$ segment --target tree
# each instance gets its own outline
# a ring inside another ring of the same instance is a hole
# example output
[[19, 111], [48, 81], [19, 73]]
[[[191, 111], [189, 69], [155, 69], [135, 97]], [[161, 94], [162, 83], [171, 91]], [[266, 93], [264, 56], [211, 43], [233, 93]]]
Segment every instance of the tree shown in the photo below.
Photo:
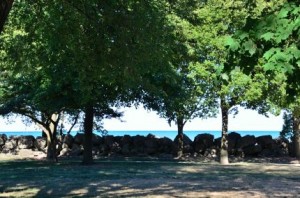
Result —
[[[166, 40], [170, 41], [166, 50], [168, 50], [168, 56], [166, 61], [169, 65], [168, 70], [165, 70], [159, 74], [151, 77], [152, 87], [146, 90], [142, 102], [146, 108], [157, 111], [160, 117], [166, 118], [170, 125], [173, 121], [177, 125], [178, 133], [176, 140], [180, 139], [179, 142], [183, 142], [183, 130], [186, 123], [191, 120], [197, 117], [204, 118], [215, 116], [217, 103], [211, 95], [212, 86], [210, 82], [204, 78], [209, 78], [209, 72], [204, 68], [199, 68], [202, 79], [198, 81], [196, 81], [191, 69], [194, 66], [199, 64], [199, 48], [202, 37], [202, 31], [193, 20], [194, 10], [202, 4], [201, 1], [169, 1], [167, 17], [167, 23], [171, 30], [169, 34], [165, 34]], [[178, 148], [178, 155], [180, 156], [183, 149], [182, 143]]]
[[219, 102], [222, 116], [222, 133], [220, 162], [223, 164], [228, 164], [228, 142], [227, 138], [228, 128], [228, 114], [232, 112], [237, 113], [237, 104], [249, 108], [258, 109], [262, 112], [267, 108], [265, 104], [260, 103], [260, 98], [263, 98], [265, 93], [265, 87], [267, 84], [263, 72], [260, 68], [256, 68], [257, 74], [249, 76], [242, 71], [239, 67], [231, 67], [228, 69], [223, 66], [231, 63], [226, 48], [226, 38], [242, 28], [246, 22], [246, 18], [258, 18], [263, 12], [268, 12], [280, 5], [283, 1], [230, 1], [210, 0], [201, 2], [198, 7], [195, 7], [188, 19], [191, 23], [199, 29], [198, 37], [199, 41], [196, 49], [199, 57], [198, 64], [190, 64], [190, 70], [197, 82], [207, 81], [211, 85], [212, 99]]
[[[299, 89], [299, 79], [298, 77], [300, 72], [299, 67], [300, 58], [299, 41], [299, 28], [300, 24], [299, 11], [299, 1], [289, 1], [279, 9], [256, 20], [248, 19], [247, 23], [244, 29], [236, 34], [230, 49], [233, 51], [233, 57], [239, 57], [238, 62], [249, 74], [255, 66], [259, 65], [266, 71], [269, 81], [274, 81], [275, 77], [281, 76], [280, 82], [282, 84], [275, 89], [279, 90], [277, 95], [271, 94], [274, 89], [270, 91], [268, 97], [271, 104], [287, 109], [292, 113], [293, 119], [294, 142], [297, 159], [300, 159], [300, 132]], [[247, 45], [247, 43], [251, 43], [251, 45]]]
[[[85, 136], [83, 164], [92, 164], [92, 145], [91, 141], [93, 129], [94, 117], [103, 118], [107, 116], [121, 116], [110, 107], [129, 104], [143, 93], [146, 87], [151, 85], [147, 76], [160, 73], [161, 68], [165, 68], [164, 61], [165, 51], [164, 42], [160, 37], [165, 34], [164, 23], [164, 2], [146, 2], [142, 3], [133, 1], [123, 2], [109, 2], [85, 1], [77, 2], [71, 1], [55, 2], [41, 1], [31, 3], [20, 1], [14, 8], [7, 32], [1, 37], [5, 44], [1, 50], [1, 67], [2, 71], [1, 80], [1, 109], [10, 109], [2, 114], [17, 113], [22, 113], [23, 107], [38, 112], [45, 112], [49, 115], [58, 115], [62, 112], [85, 111], [85, 116], [84, 120]], [[23, 106], [19, 106], [15, 99], [21, 100]], [[55, 136], [56, 127], [51, 135]], [[148, 52], [154, 50], [153, 54]]]

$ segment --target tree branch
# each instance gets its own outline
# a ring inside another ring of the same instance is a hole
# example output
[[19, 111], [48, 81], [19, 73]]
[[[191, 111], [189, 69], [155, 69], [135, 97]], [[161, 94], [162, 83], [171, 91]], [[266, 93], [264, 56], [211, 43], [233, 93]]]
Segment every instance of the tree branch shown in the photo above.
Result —
[[3, 31], [4, 25], [7, 19], [9, 13], [12, 7], [14, 0], [1, 0], [0, 9], [0, 34]]

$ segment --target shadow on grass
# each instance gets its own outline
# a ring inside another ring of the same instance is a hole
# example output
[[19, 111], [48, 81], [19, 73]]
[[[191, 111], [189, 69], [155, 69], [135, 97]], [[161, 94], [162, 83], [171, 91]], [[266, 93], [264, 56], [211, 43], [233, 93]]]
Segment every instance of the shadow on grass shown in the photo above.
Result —
[[215, 164], [193, 163], [186, 163], [172, 160], [166, 161], [147, 159], [124, 159], [108, 159], [96, 160], [95, 164], [91, 166], [84, 166], [80, 165], [80, 160], [68, 159], [63, 159], [57, 164], [50, 164], [45, 161], [24, 160], [0, 162], [0, 197], [68, 197], [100, 197], [104, 196], [109, 197], [140, 197], [150, 195], [154, 196], [163, 195], [174, 197], [191, 196], [189, 197], [202, 196], [210, 196], [211, 192], [228, 193], [244, 193], [245, 196], [253, 196], [257, 194], [261, 196], [266, 196], [271, 194], [279, 196], [293, 196], [300, 193], [299, 183], [300, 179], [300, 166], [282, 165], [263, 166], [259, 164], [222, 166]]

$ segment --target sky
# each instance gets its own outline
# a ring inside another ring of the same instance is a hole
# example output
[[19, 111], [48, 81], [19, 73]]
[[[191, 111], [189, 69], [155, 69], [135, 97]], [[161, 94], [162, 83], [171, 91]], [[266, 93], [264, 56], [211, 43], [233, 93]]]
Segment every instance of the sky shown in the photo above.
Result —
[[[137, 110], [134, 106], [130, 108], [125, 108], [120, 111], [124, 111], [124, 117], [120, 120], [116, 119], [104, 120], [104, 128], [109, 131], [114, 131], [119, 130], [123, 131], [127, 130], [131, 131], [138, 130], [150, 131], [165, 130], [177, 130], [176, 125], [173, 123], [170, 127], [165, 118], [161, 118], [154, 112], [150, 112], [145, 110], [140, 106]], [[255, 111], [251, 110], [247, 110], [240, 108], [239, 110], [239, 114], [234, 117], [231, 114], [229, 117], [229, 131], [281, 131], [283, 123], [282, 115], [277, 116], [271, 115], [268, 118], [262, 115], [260, 115]], [[219, 115], [215, 118], [211, 118], [203, 120], [201, 119], [195, 119], [191, 122], [189, 122], [185, 125], [184, 130], [221, 130], [221, 116]], [[20, 118], [14, 118], [15, 122], [9, 124], [2, 118], [0, 118], [0, 131], [30, 131], [41, 130], [33, 125], [27, 126], [23, 124]]]

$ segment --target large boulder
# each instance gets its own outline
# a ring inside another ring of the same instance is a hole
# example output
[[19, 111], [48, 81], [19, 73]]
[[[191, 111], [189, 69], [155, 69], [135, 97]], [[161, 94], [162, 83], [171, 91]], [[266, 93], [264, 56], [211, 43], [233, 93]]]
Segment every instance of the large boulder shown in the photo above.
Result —
[[101, 136], [94, 134], [92, 136], [92, 142], [93, 146], [101, 146], [99, 145], [103, 144], [103, 140]]
[[158, 153], [159, 149], [159, 144], [158, 140], [159, 142], [158, 137], [157, 139], [154, 135], [150, 134], [148, 135], [147, 136], [145, 142], [145, 150], [147, 154], [152, 155]]
[[114, 136], [108, 135], [106, 136], [104, 136], [104, 142], [100, 147], [99, 153], [101, 153], [105, 155], [109, 155], [119, 153], [121, 153], [121, 148], [120, 143], [117, 142]]
[[145, 143], [146, 137], [138, 135], [134, 136], [132, 138], [133, 143], [132, 154], [143, 154], [145, 151], [144, 146], [145, 148]]
[[242, 149], [246, 147], [255, 145], [256, 144], [256, 140], [255, 136], [251, 135], [245, 135], [247, 136], [243, 136], [237, 144], [237, 148]]
[[[74, 142], [74, 137], [72, 135], [68, 134], [64, 136], [63, 141], [62, 141], [64, 145], [68, 145], [67, 146], [67, 148], [72, 148], [72, 146]], [[66, 146], [62, 146], [64, 147]]]
[[[193, 143], [191, 139], [186, 135], [184, 133], [183, 138], [183, 153], [192, 153], [194, 152]], [[173, 149], [174, 154], [178, 155], [178, 150], [179, 140], [179, 136], [177, 135], [174, 140], [174, 151]]]
[[221, 144], [221, 137], [217, 137], [219, 138], [214, 139], [214, 145], [216, 148], [220, 148]]
[[261, 145], [257, 144], [251, 144], [247, 146], [242, 148], [242, 150], [245, 156], [256, 156], [262, 152], [262, 148]]
[[20, 136], [18, 140], [18, 148], [21, 149], [30, 149], [34, 148], [34, 144], [35, 138], [31, 135], [27, 135], [29, 136]]
[[236, 149], [237, 149], [237, 145], [241, 138], [241, 135], [240, 134], [235, 132], [232, 132], [228, 134], [228, 150], [230, 154], [234, 154]]
[[7, 141], [7, 137], [6, 134], [0, 134], [0, 147], [2, 147], [5, 143]]
[[71, 149], [69, 148], [65, 148], [67, 147], [63, 148], [59, 151], [59, 156], [69, 156], [71, 152]]
[[79, 145], [83, 145], [84, 141], [84, 134], [82, 133], [77, 133], [74, 137], [74, 143]]
[[275, 149], [277, 150], [277, 154], [280, 156], [288, 156], [289, 154], [289, 145], [290, 143], [288, 139], [284, 138], [279, 138], [274, 140], [276, 145]]
[[260, 145], [261, 145], [262, 149], [273, 149], [274, 146], [273, 145], [275, 144], [274, 140], [273, 140], [271, 135], [263, 135], [265, 136], [260, 136], [256, 138], [256, 142]]
[[194, 139], [194, 146], [195, 152], [199, 153], [204, 154], [205, 151], [213, 146], [214, 142], [214, 136], [210, 134], [206, 133], [205, 134], [201, 134], [197, 135]]
[[124, 135], [121, 139], [120, 143], [122, 148], [122, 151], [121, 151], [123, 155], [130, 155], [131, 153], [132, 148], [133, 146], [133, 142], [132, 137], [128, 135]]
[[83, 154], [83, 150], [84, 150], [82, 145], [74, 144], [73, 144], [70, 154], [72, 156], [78, 156]]
[[47, 142], [46, 138], [44, 137], [37, 137], [36, 139], [35, 137], [34, 146], [34, 147], [40, 151], [44, 151], [46, 150]]
[[18, 146], [18, 138], [13, 136], [10, 136], [8, 140], [5, 143], [2, 148], [2, 152], [5, 153], [11, 153], [15, 152]]
[[173, 151], [174, 144], [172, 140], [166, 137], [162, 137], [164, 138], [160, 138], [158, 141], [159, 147], [159, 152], [162, 153], [167, 154], [171, 154]]

